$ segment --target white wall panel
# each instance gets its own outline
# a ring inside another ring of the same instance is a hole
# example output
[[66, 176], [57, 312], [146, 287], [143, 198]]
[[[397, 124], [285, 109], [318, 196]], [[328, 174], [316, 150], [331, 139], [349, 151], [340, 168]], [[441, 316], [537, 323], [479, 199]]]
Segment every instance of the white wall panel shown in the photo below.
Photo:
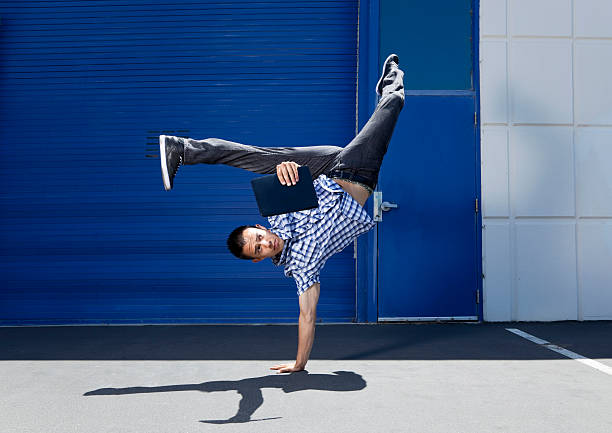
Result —
[[571, 36], [572, 15], [571, 6], [571, 0], [511, 0], [509, 9], [510, 17], [510, 29], [513, 36], [519, 35], [536, 36]]
[[572, 143], [572, 129], [568, 127], [524, 126], [511, 128], [509, 149], [511, 205], [513, 214], [519, 216], [574, 216], [574, 193]]
[[612, 220], [595, 221], [581, 220], [578, 226], [578, 252], [579, 274], [582, 297], [582, 311], [585, 319], [612, 319]]
[[517, 320], [577, 320], [576, 256], [575, 233], [574, 222], [558, 222], [544, 221], [542, 222], [522, 222], [516, 224], [517, 283]]
[[574, 0], [574, 8], [575, 36], [582, 37], [612, 37], [612, 0]]
[[483, 281], [484, 303], [483, 308], [485, 321], [512, 321], [511, 312], [512, 301], [511, 292], [511, 280], [510, 237], [508, 221], [488, 221], [483, 232], [483, 253], [485, 257], [483, 264], [483, 270], [485, 277]]
[[575, 101], [576, 123], [581, 124], [612, 124], [612, 40], [599, 41], [595, 40], [580, 40], [575, 43]]
[[483, 36], [506, 36], [506, 0], [481, 0], [480, 4], [481, 26], [480, 31]]
[[484, 320], [523, 320], [612, 319], [612, 0], [480, 0], [481, 161], [483, 225]]
[[512, 121], [518, 123], [555, 123], [568, 124], [572, 122], [572, 92], [571, 41], [554, 39], [548, 40], [530, 40], [513, 40], [510, 49], [510, 93], [512, 108]]
[[481, 140], [482, 184], [482, 204], [484, 217], [497, 216], [509, 216], [508, 191], [508, 163], [507, 128], [504, 126], [486, 126], [482, 129]]
[[507, 108], [508, 104], [507, 89], [507, 66], [506, 59], [507, 57], [505, 41], [486, 41], [481, 44], [480, 56], [481, 60], [481, 115], [483, 123], [506, 123], [508, 120]]
[[575, 133], [576, 163], [577, 212], [579, 216], [612, 216], [612, 128], [577, 128]]

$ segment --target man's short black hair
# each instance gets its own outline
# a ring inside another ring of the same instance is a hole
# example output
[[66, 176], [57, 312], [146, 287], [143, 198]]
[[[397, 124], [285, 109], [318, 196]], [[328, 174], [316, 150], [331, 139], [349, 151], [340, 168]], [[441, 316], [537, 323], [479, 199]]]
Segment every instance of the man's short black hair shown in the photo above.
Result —
[[244, 230], [248, 228], [257, 228], [256, 226], [250, 225], [243, 225], [236, 228], [232, 231], [228, 237], [227, 242], [228, 248], [232, 254], [238, 258], [248, 260], [254, 259], [252, 257], [243, 253], [243, 248], [246, 243], [246, 241], [243, 236]]

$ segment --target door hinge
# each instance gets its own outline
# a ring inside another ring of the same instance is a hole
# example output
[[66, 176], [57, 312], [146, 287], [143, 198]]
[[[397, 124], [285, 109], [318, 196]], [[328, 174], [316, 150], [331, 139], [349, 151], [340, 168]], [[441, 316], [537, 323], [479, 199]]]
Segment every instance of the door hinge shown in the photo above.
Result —
[[477, 197], [475, 200], [475, 213], [478, 213], [479, 211], [479, 200]]
[[480, 291], [476, 290], [476, 303], [479, 304], [480, 302], [480, 297], [479, 292]]
[[475, 112], [474, 115], [474, 125], [477, 125], [478, 124], [477, 119], [477, 112]]

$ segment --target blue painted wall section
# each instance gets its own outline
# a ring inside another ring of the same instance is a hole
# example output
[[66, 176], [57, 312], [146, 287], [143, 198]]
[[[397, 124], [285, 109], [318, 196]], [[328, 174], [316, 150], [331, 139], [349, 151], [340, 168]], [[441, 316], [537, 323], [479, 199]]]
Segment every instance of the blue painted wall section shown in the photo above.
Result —
[[[377, 97], [375, 93], [375, 86], [378, 80], [380, 71], [378, 62], [379, 54], [379, 0], [361, 0], [359, 14], [359, 54], [358, 77], [358, 125], [359, 129], [365, 125], [377, 105]], [[362, 322], [377, 322], [376, 255], [377, 242], [376, 237], [376, 228], [358, 239], [357, 288], [357, 321]], [[372, 198], [366, 202], [366, 208], [372, 216]]]
[[472, 32], [472, 0], [436, 0], [432, 1], [414, 0], [380, 0], [380, 44], [381, 48], [380, 61], [384, 61], [388, 49], [392, 49], [400, 56], [405, 73], [405, 88], [412, 90], [430, 90], [473, 89], [472, 70], [472, 55], [473, 45]]
[[[480, 97], [479, 36], [479, 0], [472, 0], [472, 32], [473, 56], [472, 60], [473, 68], [473, 79], [475, 94], [475, 109], [477, 114], [476, 131], [476, 159], [475, 163], [476, 183], [475, 187], [480, 204], [480, 208], [482, 209], [481, 190], [481, 124]], [[484, 320], [483, 309], [484, 300], [483, 293], [483, 277], [484, 275], [482, 265], [482, 211], [476, 215], [477, 223], [475, 254], [475, 260], [477, 264], [477, 289], [479, 294], [478, 315], [480, 321]]]

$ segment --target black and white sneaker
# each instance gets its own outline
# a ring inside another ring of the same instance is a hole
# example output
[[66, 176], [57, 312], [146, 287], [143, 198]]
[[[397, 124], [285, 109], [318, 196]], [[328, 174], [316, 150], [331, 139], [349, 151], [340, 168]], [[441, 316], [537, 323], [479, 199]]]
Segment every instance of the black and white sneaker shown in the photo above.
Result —
[[173, 180], [180, 165], [183, 163], [184, 147], [181, 141], [178, 137], [162, 135], [159, 136], [160, 148], [160, 158], [163, 182], [166, 191], [173, 189]]
[[397, 66], [399, 66], [399, 57], [395, 54], [390, 54], [386, 59], [383, 65], [382, 69], [382, 73], [376, 86], [376, 92], [378, 95], [382, 95], [383, 81], [384, 77], [389, 73], [393, 62]]

